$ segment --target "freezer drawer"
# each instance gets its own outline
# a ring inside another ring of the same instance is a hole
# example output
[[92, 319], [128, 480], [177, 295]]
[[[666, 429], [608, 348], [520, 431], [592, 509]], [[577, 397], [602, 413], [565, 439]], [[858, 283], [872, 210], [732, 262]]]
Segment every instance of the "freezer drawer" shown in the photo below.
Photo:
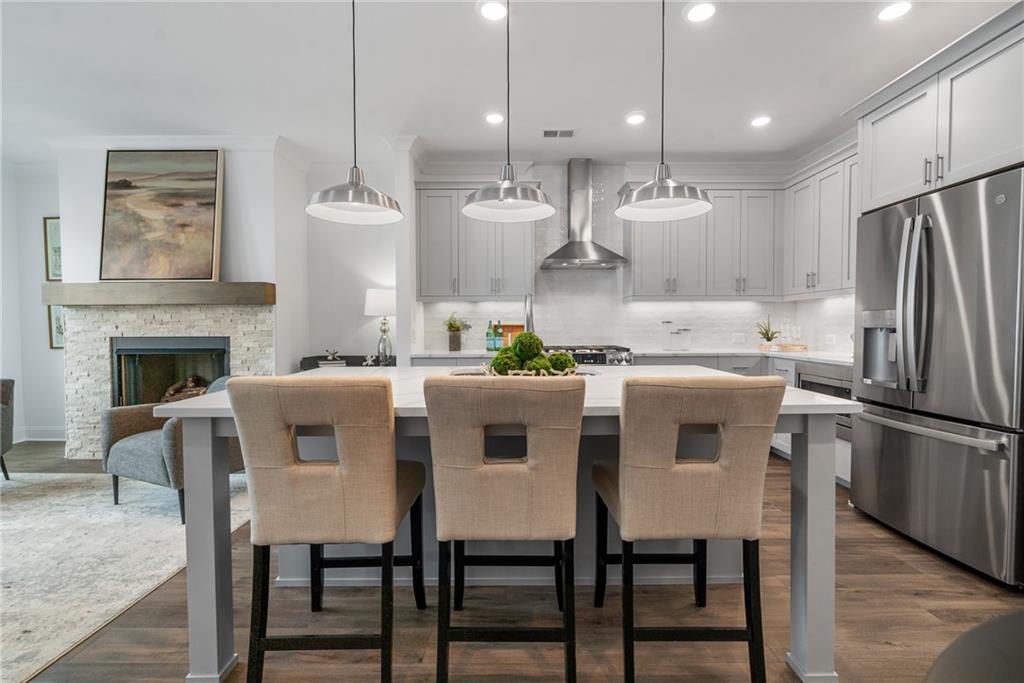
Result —
[[974, 428], [873, 406], [854, 416], [851, 498], [856, 507], [879, 520], [953, 558], [1008, 584], [1024, 584], [1021, 537], [1022, 513], [1020, 498], [1020, 435]]

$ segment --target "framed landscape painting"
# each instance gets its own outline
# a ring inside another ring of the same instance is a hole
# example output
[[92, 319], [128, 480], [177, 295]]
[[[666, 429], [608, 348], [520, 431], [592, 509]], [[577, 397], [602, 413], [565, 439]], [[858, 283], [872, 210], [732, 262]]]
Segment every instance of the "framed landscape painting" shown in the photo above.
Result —
[[60, 221], [59, 217], [43, 217], [45, 272], [47, 281], [62, 281], [61, 258], [61, 244]]
[[184, 280], [217, 281], [219, 274], [223, 156], [221, 150], [112, 150], [107, 153], [104, 211], [101, 249], [100, 280]]

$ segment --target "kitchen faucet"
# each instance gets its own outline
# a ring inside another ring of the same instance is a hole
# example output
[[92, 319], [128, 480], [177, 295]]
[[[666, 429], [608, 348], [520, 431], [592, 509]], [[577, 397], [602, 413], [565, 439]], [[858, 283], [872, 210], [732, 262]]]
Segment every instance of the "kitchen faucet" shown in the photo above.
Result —
[[530, 293], [526, 293], [524, 299], [524, 328], [525, 332], [534, 332], [533, 309], [533, 295]]

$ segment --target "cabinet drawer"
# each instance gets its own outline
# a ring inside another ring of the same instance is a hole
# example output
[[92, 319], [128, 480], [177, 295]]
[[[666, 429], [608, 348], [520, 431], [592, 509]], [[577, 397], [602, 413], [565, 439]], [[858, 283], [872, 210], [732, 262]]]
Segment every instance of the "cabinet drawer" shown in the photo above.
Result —
[[636, 356], [634, 359], [634, 365], [691, 365], [705, 367], [714, 369], [718, 369], [718, 358], [711, 356], [682, 356]]
[[455, 363], [458, 366], [477, 367], [482, 364], [489, 363], [491, 359], [487, 356], [480, 356], [478, 357], [459, 357]]
[[771, 374], [779, 376], [784, 378], [789, 386], [796, 386], [796, 379], [795, 362], [790, 360], [778, 359], [773, 358], [769, 361], [771, 364]]
[[728, 372], [750, 376], [757, 376], [762, 374], [762, 363], [763, 359], [759, 356], [723, 356], [718, 358], [718, 369]]

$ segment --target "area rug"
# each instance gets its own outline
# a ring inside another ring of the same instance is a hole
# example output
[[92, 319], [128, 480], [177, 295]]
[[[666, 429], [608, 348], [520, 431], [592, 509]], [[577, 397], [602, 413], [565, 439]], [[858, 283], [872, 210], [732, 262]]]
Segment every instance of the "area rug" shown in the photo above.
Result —
[[[180, 524], [177, 495], [173, 490], [120, 478], [120, 505], [113, 506], [110, 476], [98, 474], [17, 474], [0, 486], [0, 682], [23, 681], [76, 645], [185, 566], [185, 528]], [[249, 513], [244, 474], [231, 475], [231, 519], [232, 531], [248, 521]]]

